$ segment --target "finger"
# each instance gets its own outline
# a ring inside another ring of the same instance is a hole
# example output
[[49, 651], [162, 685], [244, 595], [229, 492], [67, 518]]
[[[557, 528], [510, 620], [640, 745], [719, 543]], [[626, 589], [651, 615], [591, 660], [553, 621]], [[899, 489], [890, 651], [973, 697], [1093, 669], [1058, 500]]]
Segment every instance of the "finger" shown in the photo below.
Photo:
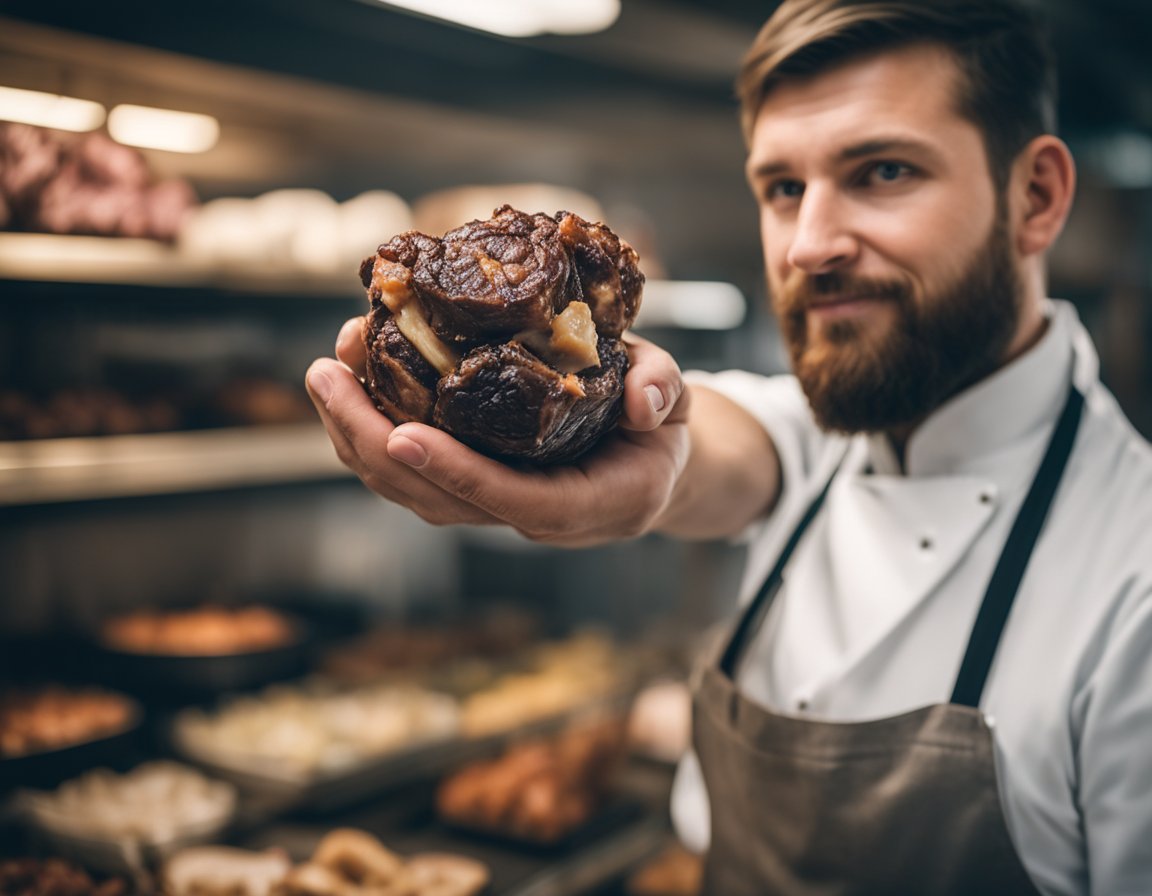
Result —
[[441, 431], [421, 424], [408, 423], [397, 427], [389, 438], [388, 451], [390, 456], [407, 465], [443, 491], [505, 523], [531, 530], [539, 526], [547, 507], [555, 506], [556, 494], [550, 489], [547, 475], [534, 468], [515, 468], [480, 454]]
[[362, 316], [353, 318], [345, 322], [338, 334], [336, 341], [336, 357], [359, 376], [364, 377], [366, 365], [366, 349], [364, 341], [364, 329], [366, 325], [366, 318]]
[[387, 450], [388, 437], [396, 427], [387, 417], [378, 411], [359, 382], [345, 366], [331, 359], [318, 359], [309, 369], [306, 376], [306, 385], [339, 458], [371, 489], [382, 497], [411, 509], [428, 522], [438, 525], [462, 523], [490, 525], [498, 522], [489, 515], [444, 492], [408, 466], [391, 458]]
[[611, 436], [603, 446], [575, 465], [540, 468], [528, 467], [514, 468], [476, 453], [443, 432], [418, 424], [404, 424], [395, 430], [389, 440], [389, 454], [408, 464], [444, 491], [479, 509], [531, 539], [574, 547], [603, 542], [605, 536], [624, 537], [640, 534], [664, 499], [657, 484], [673, 463], [666, 448], [653, 444], [669, 437], [656, 433], [635, 433], [626, 438]]
[[620, 424], [625, 429], [645, 431], [654, 429], [675, 413], [675, 419], [682, 419], [687, 408], [678, 406], [684, 391], [684, 384], [679, 367], [670, 354], [652, 343], [633, 334], [627, 334], [626, 339], [629, 348], [630, 364], [625, 379], [624, 408]]
[[357, 378], [347, 366], [330, 358], [321, 358], [312, 363], [306, 375], [306, 386], [329, 433], [336, 443], [336, 435], [359, 455], [358, 446], [374, 443], [382, 448], [394, 427], [391, 421], [377, 410]]
[[[356, 397], [344, 394], [346, 390], [345, 380], [351, 375], [347, 368], [337, 362], [326, 358], [315, 361], [309, 368], [305, 377], [306, 388], [340, 460], [354, 472], [363, 479], [366, 469], [342, 423], [329, 409], [330, 405], [335, 408], [342, 408]], [[381, 435], [382, 441], [386, 441], [386, 432]], [[363, 389], [357, 384], [357, 390], [363, 394]], [[385, 425], [392, 425], [384, 418]]]

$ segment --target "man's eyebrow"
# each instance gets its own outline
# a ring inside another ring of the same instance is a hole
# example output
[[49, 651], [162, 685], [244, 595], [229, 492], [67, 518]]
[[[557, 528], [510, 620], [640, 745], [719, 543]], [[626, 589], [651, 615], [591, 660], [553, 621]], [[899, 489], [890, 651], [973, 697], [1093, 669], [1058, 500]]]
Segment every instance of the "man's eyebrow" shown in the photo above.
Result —
[[791, 169], [787, 163], [780, 161], [770, 161], [755, 165], [754, 167], [749, 166], [746, 172], [747, 180], [754, 181], [770, 178], [778, 174], [784, 173]]
[[[939, 159], [939, 153], [927, 143], [918, 140], [899, 137], [869, 139], [842, 149], [834, 156], [837, 162], [851, 161], [856, 159], [891, 153], [908, 153], [935, 160]], [[782, 160], [767, 160], [750, 166], [747, 172], [748, 180], [753, 181], [768, 178], [788, 172], [791, 168], [790, 164]]]
[[837, 155], [838, 160], [848, 161], [859, 158], [895, 152], [903, 152], [936, 158], [938, 154], [936, 150], [927, 143], [916, 139], [900, 138], [885, 138], [881, 137], [867, 140], [850, 146], [840, 151]]

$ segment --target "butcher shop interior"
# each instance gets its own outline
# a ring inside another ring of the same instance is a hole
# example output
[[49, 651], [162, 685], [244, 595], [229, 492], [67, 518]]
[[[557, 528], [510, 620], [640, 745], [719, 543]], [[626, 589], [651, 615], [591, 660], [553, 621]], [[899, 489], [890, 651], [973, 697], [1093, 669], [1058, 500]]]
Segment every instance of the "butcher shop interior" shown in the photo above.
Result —
[[[681, 542], [657, 535], [581, 550], [546, 547], [496, 527], [435, 526], [372, 493], [340, 462], [303, 386], [311, 360], [329, 354], [343, 322], [370, 310], [360, 263], [398, 233], [442, 234], [505, 206], [605, 223], [634, 249], [646, 283], [631, 330], [670, 351], [684, 369], [784, 372], [788, 362], [770, 309], [732, 82], [741, 56], [775, 4], [719, 0], [611, 0], [537, 4], [536, 18], [472, 19], [490, 4], [458, 4], [466, 21], [448, 22], [441, 6], [369, 0], [209, 0], [185, 5], [5, 0], [0, 22], [0, 892], [89, 894], [348, 894], [445, 894], [687, 894], [699, 891], [700, 860], [678, 846], [667, 808], [673, 773], [690, 740], [689, 671], [708, 635], [735, 605], [745, 549], [738, 542]], [[1103, 379], [1145, 438], [1152, 432], [1152, 7], [1135, 0], [1062, 0], [1048, 4], [1060, 70], [1059, 129], [1079, 163], [1077, 204], [1050, 260], [1050, 294], [1073, 302], [1100, 351]]]

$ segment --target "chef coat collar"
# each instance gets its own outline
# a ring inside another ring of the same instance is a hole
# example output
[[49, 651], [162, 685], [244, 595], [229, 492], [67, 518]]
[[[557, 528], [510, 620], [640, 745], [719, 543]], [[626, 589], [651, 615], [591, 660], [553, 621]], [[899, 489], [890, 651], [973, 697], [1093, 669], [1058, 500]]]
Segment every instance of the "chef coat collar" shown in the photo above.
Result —
[[[1068, 303], [1045, 301], [1044, 315], [1049, 325], [1040, 340], [1024, 354], [942, 405], [914, 430], [905, 448], [905, 468], [903, 472], [887, 434], [871, 433], [866, 435], [868, 462], [876, 474], [917, 477], [965, 473], [977, 460], [1005, 449], [1023, 437], [1051, 423], [1066, 398], [1075, 336], [1080, 329], [1074, 309]], [[1093, 359], [1083, 358], [1078, 367], [1088, 366]], [[1077, 369], [1077, 382], [1088, 371]]]

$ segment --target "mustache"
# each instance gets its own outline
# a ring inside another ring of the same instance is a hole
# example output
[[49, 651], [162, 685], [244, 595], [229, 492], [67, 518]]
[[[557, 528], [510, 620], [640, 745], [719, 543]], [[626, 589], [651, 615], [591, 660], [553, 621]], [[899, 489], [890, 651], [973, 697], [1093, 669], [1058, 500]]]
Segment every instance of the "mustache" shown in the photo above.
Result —
[[778, 296], [778, 307], [786, 313], [801, 313], [827, 296], [857, 299], [882, 299], [895, 301], [905, 306], [911, 301], [912, 289], [904, 280], [852, 276], [837, 271], [822, 274], [806, 275], [790, 284], [786, 284]]

